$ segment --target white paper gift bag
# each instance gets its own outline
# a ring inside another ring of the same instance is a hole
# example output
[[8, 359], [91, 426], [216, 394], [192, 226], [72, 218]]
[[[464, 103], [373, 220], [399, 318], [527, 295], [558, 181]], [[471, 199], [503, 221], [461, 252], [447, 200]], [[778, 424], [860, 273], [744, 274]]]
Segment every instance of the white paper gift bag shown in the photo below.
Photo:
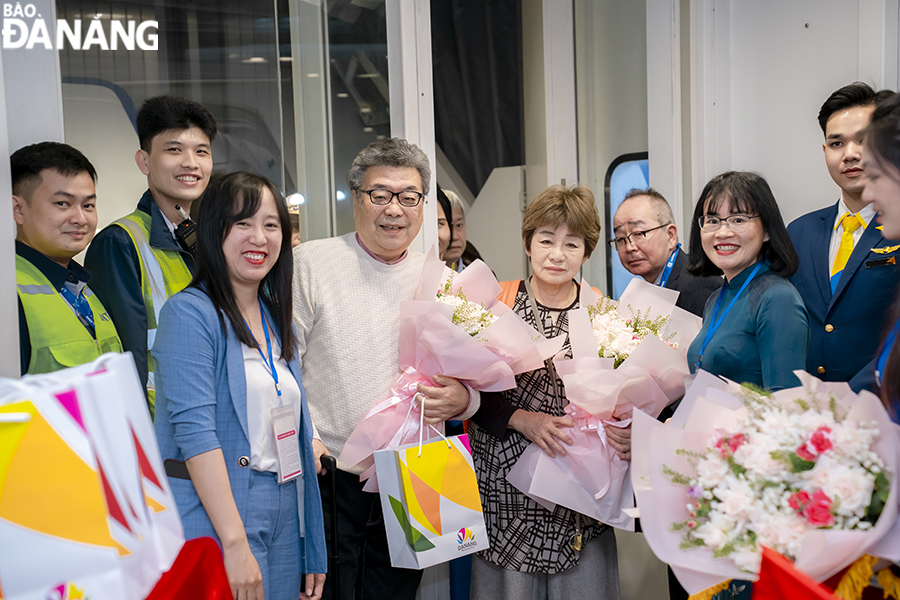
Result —
[[0, 596], [6, 600], [44, 600], [49, 597], [132, 598], [145, 598], [175, 559], [184, 541], [180, 518], [166, 478], [145, 398], [130, 354], [106, 354], [90, 364], [43, 375], [0, 380], [0, 540]]
[[389, 545], [392, 567], [421, 569], [489, 548], [479, 491], [467, 434], [423, 443], [415, 443], [374, 453], [380, 494]]

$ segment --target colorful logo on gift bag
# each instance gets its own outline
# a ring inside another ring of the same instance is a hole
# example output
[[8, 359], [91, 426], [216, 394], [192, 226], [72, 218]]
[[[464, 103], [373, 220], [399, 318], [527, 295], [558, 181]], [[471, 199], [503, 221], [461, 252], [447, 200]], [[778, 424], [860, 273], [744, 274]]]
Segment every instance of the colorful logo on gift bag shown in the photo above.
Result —
[[84, 590], [79, 589], [71, 582], [67, 582], [53, 587], [45, 595], [46, 600], [90, 600], [84, 593]]
[[[421, 552], [436, 547], [428, 539], [429, 532], [433, 538], [444, 537], [441, 519], [441, 500], [481, 514], [482, 508], [476, 476], [472, 466], [467, 435], [454, 438], [457, 443], [440, 440], [421, 446], [421, 457], [417, 446], [395, 452], [400, 472], [402, 500], [389, 496], [393, 511], [406, 535], [408, 543], [414, 552]], [[465, 536], [465, 548], [475, 544], [474, 535], [469, 529], [463, 527], [458, 533], [458, 540]]]
[[464, 527], [459, 530], [457, 534], [457, 538], [458, 544], [462, 544], [470, 540], [474, 539], [474, 535], [470, 529]]
[[469, 528], [464, 527], [458, 531], [457, 536], [458, 545], [457, 550], [462, 551], [477, 546], [474, 534]]

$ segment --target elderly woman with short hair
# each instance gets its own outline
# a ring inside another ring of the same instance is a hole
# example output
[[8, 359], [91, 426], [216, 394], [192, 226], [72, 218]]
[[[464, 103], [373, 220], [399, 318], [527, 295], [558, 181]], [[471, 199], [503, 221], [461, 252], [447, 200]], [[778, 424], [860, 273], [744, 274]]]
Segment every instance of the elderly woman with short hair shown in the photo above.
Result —
[[[563, 599], [585, 597], [616, 599], [620, 597], [614, 532], [607, 526], [559, 505], [550, 512], [507, 482], [506, 475], [532, 441], [551, 457], [565, 452], [564, 445], [572, 442], [565, 430], [575, 424], [563, 415], [567, 402], [563, 385], [549, 360], [543, 368], [517, 376], [517, 388], [499, 393], [482, 393], [482, 405], [469, 431], [491, 548], [476, 555], [473, 565], [472, 599]], [[502, 283], [501, 299], [546, 337], [568, 336], [568, 312], [579, 307], [581, 289], [575, 278], [595, 247], [600, 236], [600, 222], [591, 190], [584, 186], [565, 187], [556, 185], [546, 189], [531, 202], [524, 215], [522, 235], [534, 275], [526, 280]], [[564, 350], [571, 356], [568, 338]]]

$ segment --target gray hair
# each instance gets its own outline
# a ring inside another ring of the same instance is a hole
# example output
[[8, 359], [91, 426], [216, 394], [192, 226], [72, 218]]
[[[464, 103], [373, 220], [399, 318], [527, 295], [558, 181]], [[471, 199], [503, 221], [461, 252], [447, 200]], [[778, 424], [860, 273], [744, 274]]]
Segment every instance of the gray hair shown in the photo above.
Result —
[[465, 203], [461, 199], [457, 193], [451, 190], [447, 189], [443, 189], [449, 201], [452, 208], [457, 208], [461, 213], [465, 219], [466, 210]]
[[633, 188], [627, 192], [620, 205], [631, 199], [638, 197], [647, 197], [650, 199], [653, 212], [660, 225], [674, 224], [675, 220], [671, 207], [663, 195], [652, 187], [646, 188]]
[[386, 138], [371, 143], [359, 153], [353, 162], [347, 176], [347, 180], [351, 190], [361, 190], [368, 168], [380, 166], [390, 167], [414, 168], [419, 172], [425, 196], [429, 193], [431, 173], [428, 157], [418, 146], [400, 138]]

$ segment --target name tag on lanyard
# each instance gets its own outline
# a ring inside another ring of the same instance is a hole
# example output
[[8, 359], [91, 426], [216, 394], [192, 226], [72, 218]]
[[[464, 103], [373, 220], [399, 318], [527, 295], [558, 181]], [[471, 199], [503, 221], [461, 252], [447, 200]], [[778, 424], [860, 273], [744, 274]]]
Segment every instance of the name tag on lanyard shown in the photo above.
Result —
[[279, 485], [296, 478], [302, 474], [302, 465], [296, 420], [293, 405], [285, 405], [273, 409], [270, 413], [278, 465], [277, 475]]

